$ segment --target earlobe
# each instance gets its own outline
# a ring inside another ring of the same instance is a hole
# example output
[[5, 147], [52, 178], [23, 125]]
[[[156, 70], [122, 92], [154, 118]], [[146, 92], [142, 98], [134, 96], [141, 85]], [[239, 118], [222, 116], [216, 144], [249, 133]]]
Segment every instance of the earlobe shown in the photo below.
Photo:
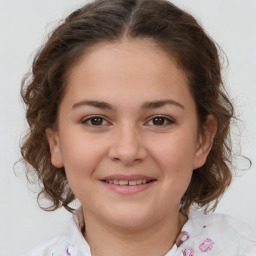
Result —
[[61, 151], [60, 145], [59, 138], [57, 131], [56, 131], [51, 128], [47, 128], [45, 132], [46, 134], [47, 139], [49, 144], [51, 156], [51, 162], [54, 167], [58, 168], [62, 168], [63, 166], [62, 156]]
[[212, 147], [214, 138], [216, 134], [218, 123], [215, 117], [214, 116], [209, 114], [206, 118], [206, 120], [204, 124], [203, 125], [201, 133], [199, 137], [198, 147], [196, 150], [194, 165], [194, 169], [201, 168], [199, 167], [203, 166]]

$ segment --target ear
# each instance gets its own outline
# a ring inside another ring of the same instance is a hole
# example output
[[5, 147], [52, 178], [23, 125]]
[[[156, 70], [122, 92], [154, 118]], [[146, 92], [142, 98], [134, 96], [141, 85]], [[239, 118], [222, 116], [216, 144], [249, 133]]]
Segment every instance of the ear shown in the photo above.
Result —
[[49, 144], [51, 155], [51, 162], [53, 166], [57, 168], [61, 168], [64, 166], [63, 163], [61, 150], [60, 145], [59, 137], [58, 132], [54, 130], [51, 128], [47, 128], [45, 132]]
[[206, 119], [202, 127], [198, 140], [198, 144], [195, 155], [194, 164], [194, 169], [195, 169], [199, 168], [205, 164], [208, 155], [212, 147], [213, 142], [217, 129], [218, 123], [216, 119], [213, 115], [209, 114], [210, 115], [207, 115]]

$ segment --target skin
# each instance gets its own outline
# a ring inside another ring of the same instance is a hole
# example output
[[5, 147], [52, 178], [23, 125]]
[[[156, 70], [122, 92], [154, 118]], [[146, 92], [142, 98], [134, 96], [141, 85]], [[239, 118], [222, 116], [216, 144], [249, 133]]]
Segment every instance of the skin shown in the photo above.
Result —
[[[187, 219], [179, 211], [179, 203], [190, 182], [193, 171], [203, 165], [211, 148], [217, 125], [215, 118], [209, 114], [203, 127], [204, 133], [200, 132], [202, 127], [198, 127], [198, 121], [195, 103], [190, 92], [186, 76], [183, 70], [178, 67], [174, 59], [169, 56], [147, 39], [129, 39], [116, 43], [98, 44], [88, 53], [69, 72], [67, 89], [59, 108], [57, 129], [47, 129], [46, 133], [50, 144], [52, 164], [56, 167], [65, 167], [68, 181], [72, 190], [82, 204], [83, 211], [86, 224], [86, 232], [84, 236], [91, 248], [92, 255], [96, 256], [113, 255], [149, 255], [165, 255], [174, 243], [176, 238]], [[148, 188], [136, 193], [121, 194], [108, 188], [101, 180], [106, 176], [115, 174], [132, 175], [146, 175], [156, 179]], [[94, 100], [107, 102], [112, 105], [113, 109], [102, 109], [84, 104], [84, 100]], [[173, 102], [156, 108], [148, 109], [142, 108], [143, 103], [167, 99]], [[99, 116], [98, 123], [89, 118], [93, 115]], [[160, 115], [170, 119], [154, 119]]]

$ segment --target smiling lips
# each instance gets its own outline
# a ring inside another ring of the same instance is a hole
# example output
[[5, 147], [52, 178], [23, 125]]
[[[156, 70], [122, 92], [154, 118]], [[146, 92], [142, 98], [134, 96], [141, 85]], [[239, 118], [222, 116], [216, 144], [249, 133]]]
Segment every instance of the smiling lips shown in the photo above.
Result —
[[146, 179], [142, 180], [129, 180], [131, 181], [125, 180], [106, 180], [104, 181], [110, 184], [119, 185], [123, 185], [121, 186], [126, 185], [132, 186], [136, 185], [145, 184], [151, 181], [147, 181]]
[[139, 192], [148, 188], [157, 180], [151, 177], [139, 175], [112, 175], [106, 177], [100, 180], [108, 187], [108, 188], [122, 194], [128, 194], [132, 193]]

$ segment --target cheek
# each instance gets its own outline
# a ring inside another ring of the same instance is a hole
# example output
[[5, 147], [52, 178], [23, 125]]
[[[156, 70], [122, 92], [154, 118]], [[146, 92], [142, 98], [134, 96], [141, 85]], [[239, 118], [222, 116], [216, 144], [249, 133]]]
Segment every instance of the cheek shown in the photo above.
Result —
[[193, 169], [193, 163], [194, 161], [196, 144], [193, 136], [189, 136], [189, 133], [177, 133], [166, 137], [162, 139], [157, 142], [153, 143], [155, 146], [151, 148], [154, 156], [158, 159], [158, 162], [162, 164], [165, 168], [164, 169], [168, 168], [174, 171], [185, 171], [186, 169], [191, 170]]
[[160, 176], [163, 180], [165, 185], [164, 187], [165, 191], [163, 194], [167, 195], [167, 199], [170, 194], [174, 195], [175, 198], [180, 199], [187, 189], [189, 185], [192, 175], [193, 171], [193, 167], [195, 155], [195, 146], [194, 139], [191, 138], [191, 136], [185, 136], [184, 133], [180, 134], [176, 133], [175, 136], [167, 138], [157, 145], [159, 146], [154, 148], [154, 152], [152, 152], [157, 163], [160, 171]]
[[99, 143], [99, 139], [94, 139], [89, 136], [82, 136], [76, 138], [75, 135], [70, 138], [63, 141], [61, 146], [64, 165], [67, 177], [71, 187], [72, 187], [72, 184], [76, 184], [84, 183], [88, 181], [86, 178], [93, 176], [97, 167], [102, 160], [106, 152], [106, 148], [103, 143]]

